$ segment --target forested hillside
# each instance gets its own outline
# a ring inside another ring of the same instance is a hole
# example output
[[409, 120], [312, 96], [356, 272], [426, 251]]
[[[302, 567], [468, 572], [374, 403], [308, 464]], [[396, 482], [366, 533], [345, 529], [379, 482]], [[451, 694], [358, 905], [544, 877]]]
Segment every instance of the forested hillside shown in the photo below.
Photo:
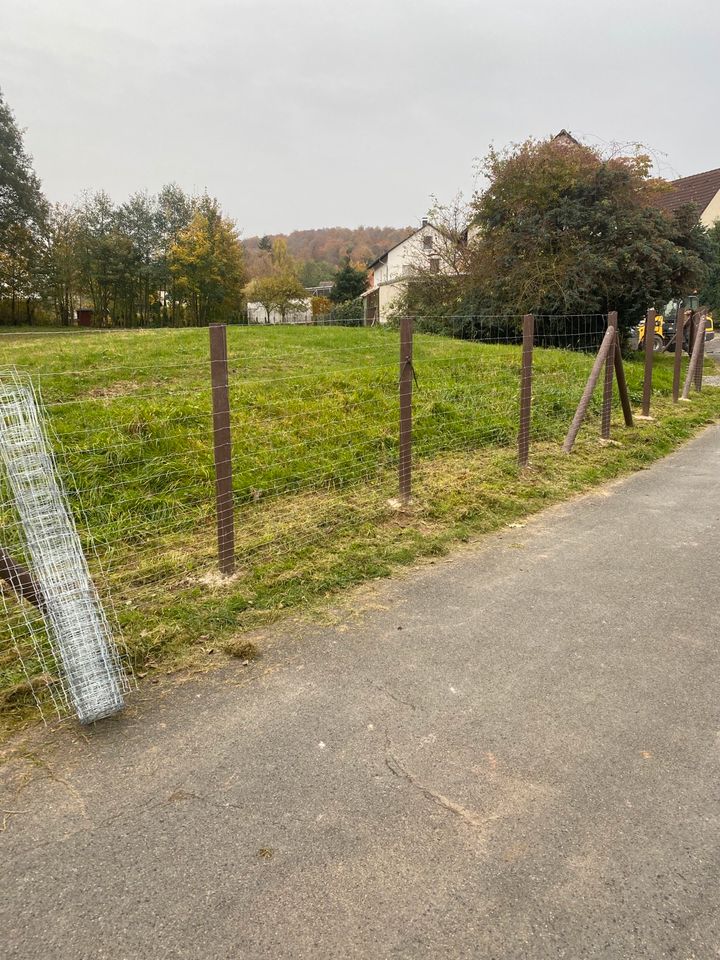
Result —
[[272, 241], [280, 237], [286, 239], [288, 254], [301, 264], [301, 278], [306, 285], [314, 285], [324, 280], [331, 279], [337, 268], [346, 259], [358, 264], [370, 262], [412, 232], [413, 227], [368, 227], [362, 226], [354, 229], [338, 227], [294, 231], [288, 235], [257, 236], [246, 238], [243, 242], [247, 253], [246, 262], [249, 274], [253, 276], [263, 272], [264, 253], [271, 249]]

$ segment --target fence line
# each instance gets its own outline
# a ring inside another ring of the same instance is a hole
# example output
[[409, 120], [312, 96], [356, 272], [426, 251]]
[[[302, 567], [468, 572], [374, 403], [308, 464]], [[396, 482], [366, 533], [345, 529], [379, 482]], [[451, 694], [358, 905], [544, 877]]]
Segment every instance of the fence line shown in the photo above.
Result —
[[[281, 575], [283, 550], [296, 556], [342, 530], [386, 516], [397, 497], [407, 507], [437, 458], [487, 450], [489, 463], [500, 451], [525, 468], [532, 460], [533, 443], [562, 443], [587, 374], [604, 369], [602, 400], [587, 395], [584, 416], [606, 438], [612, 421], [613, 370], [627, 425], [632, 425], [632, 412], [616, 330], [617, 315], [588, 314], [562, 318], [541, 316], [446, 318], [444, 328], [434, 319], [404, 317], [398, 329], [316, 326], [291, 329], [275, 326], [210, 328], [210, 349], [203, 330], [123, 331], [119, 339], [82, 340], [90, 352], [78, 353], [71, 338], [52, 338], [52, 351], [34, 340], [32, 352], [8, 339], [6, 353], [42, 390], [60, 473], [76, 487], [85, 522], [79, 526], [84, 544], [112, 568], [110, 594], [125, 580], [146, 593], [167, 577], [179, 583], [217, 571], [228, 575], [238, 561], [241, 574], [267, 563]], [[57, 670], [41, 639], [35, 613], [6, 605], [2, 609], [9, 631], [0, 624], [0, 694], [3, 688], [3, 663], [17, 662], [30, 682]], [[11, 499], [0, 480], [1, 557], [32, 571], [14, 527]], [[697, 378], [697, 360], [689, 383]], [[177, 349], [188, 351], [182, 362]]]

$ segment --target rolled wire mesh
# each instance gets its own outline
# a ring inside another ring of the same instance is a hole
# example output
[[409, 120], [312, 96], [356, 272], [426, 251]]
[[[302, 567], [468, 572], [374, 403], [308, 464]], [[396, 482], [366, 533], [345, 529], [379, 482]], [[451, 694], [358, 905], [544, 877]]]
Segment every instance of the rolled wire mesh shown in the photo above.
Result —
[[[53, 455], [43, 428], [38, 402], [28, 380], [12, 372], [0, 375], [0, 458], [19, 521], [19, 531], [41, 602], [41, 612], [47, 627], [50, 649], [62, 672], [63, 688], [80, 721], [85, 724], [122, 710], [124, 693], [128, 687], [106, 615], [91, 577], [64, 491], [57, 478]], [[39, 628], [37, 615], [31, 618], [25, 611], [26, 600], [17, 595], [16, 599], [23, 612], [23, 622], [32, 635], [34, 649], [41, 652], [43, 644], [37, 639]]]

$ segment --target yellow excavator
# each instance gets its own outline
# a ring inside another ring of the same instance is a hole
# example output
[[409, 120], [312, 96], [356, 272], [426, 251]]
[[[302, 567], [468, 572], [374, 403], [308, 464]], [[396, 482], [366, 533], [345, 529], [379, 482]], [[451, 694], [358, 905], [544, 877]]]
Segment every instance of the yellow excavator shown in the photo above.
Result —
[[[681, 300], [671, 300], [666, 306], [663, 312], [656, 314], [653, 347], [654, 352], [675, 351], [675, 345], [674, 341], [678, 310]], [[699, 302], [696, 296], [686, 298], [683, 304], [686, 320], [683, 339], [683, 349], [689, 353], [689, 335], [690, 327], [687, 320], [692, 311], [698, 309]], [[644, 349], [645, 343], [645, 320], [642, 320], [635, 329], [636, 343], [638, 351]], [[708, 311], [705, 338], [706, 342], [712, 340], [715, 336], [713, 319], [712, 314]]]

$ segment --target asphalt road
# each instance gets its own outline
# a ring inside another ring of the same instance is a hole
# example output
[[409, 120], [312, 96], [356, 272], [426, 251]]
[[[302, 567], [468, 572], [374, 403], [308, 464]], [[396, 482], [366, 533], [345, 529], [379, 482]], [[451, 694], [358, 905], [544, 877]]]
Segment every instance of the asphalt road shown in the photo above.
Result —
[[720, 567], [720, 428], [714, 426], [678, 454], [634, 477], [393, 581], [360, 592], [333, 623], [284, 625], [259, 662], [145, 690], [125, 718], [81, 735], [72, 726], [44, 734], [2, 768], [0, 950], [4, 959], [214, 958], [409, 958], [688, 960], [720, 957], [720, 755], [718, 614], [715, 584]]

